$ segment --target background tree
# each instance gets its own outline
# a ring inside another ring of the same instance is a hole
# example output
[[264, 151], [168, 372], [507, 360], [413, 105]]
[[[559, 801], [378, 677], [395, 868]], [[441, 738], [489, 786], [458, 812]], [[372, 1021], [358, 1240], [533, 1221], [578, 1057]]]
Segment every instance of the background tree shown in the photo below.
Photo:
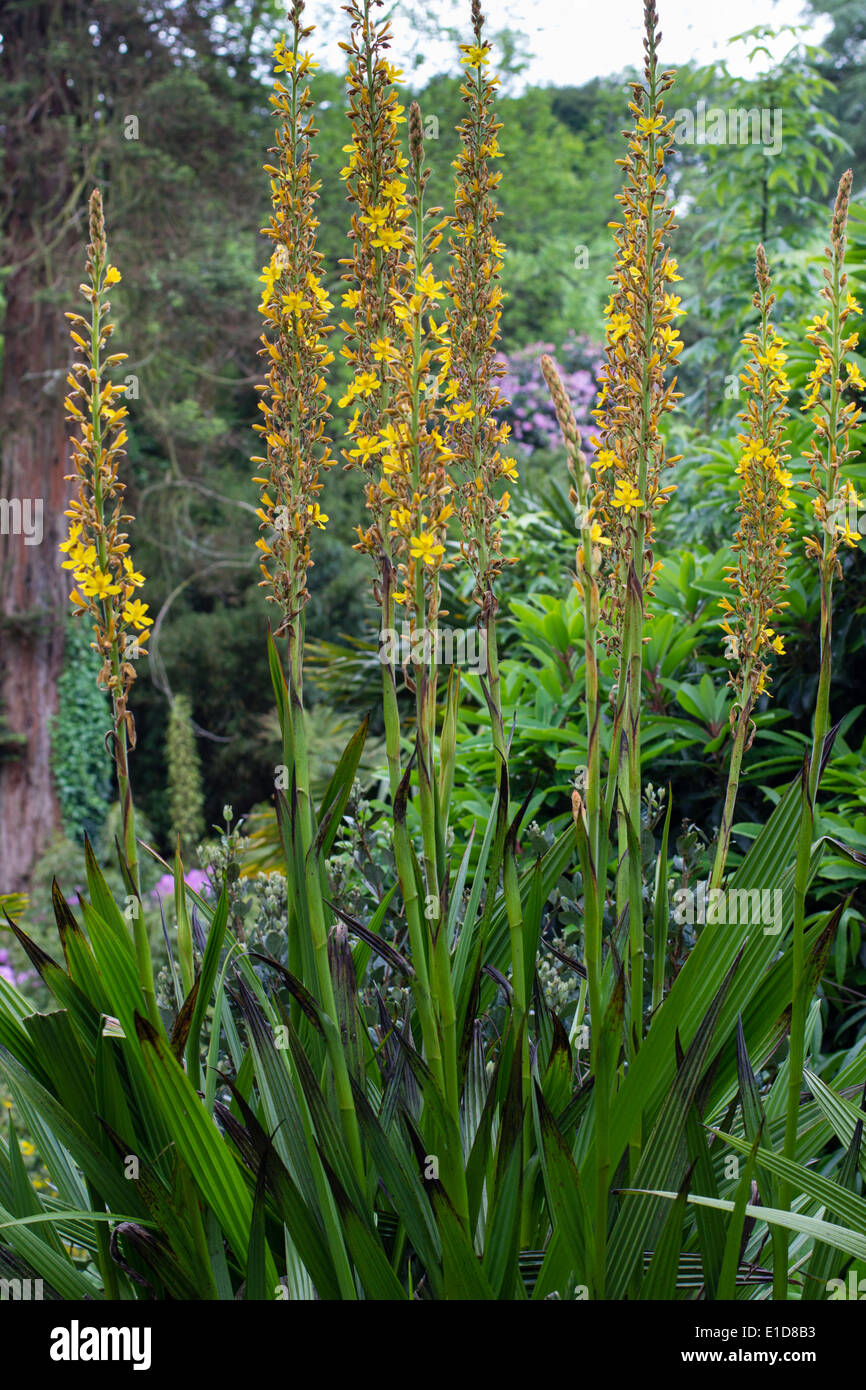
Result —
[[[174, 323], [164, 312], [191, 300], [189, 277], [177, 272], [181, 253], [199, 256], [198, 309], [205, 289], [225, 305], [222, 280], [238, 259], [214, 254], [216, 193], [252, 210], [247, 119], [256, 115], [259, 20], [272, 8], [259, 0], [234, 5], [94, 0], [12, 0], [0, 19], [0, 132], [3, 142], [2, 233], [4, 361], [0, 386], [0, 497], [42, 501], [43, 542], [28, 546], [21, 535], [0, 540], [0, 697], [9, 731], [0, 768], [0, 861], [5, 889], [19, 888], [58, 820], [58, 805], [50, 770], [50, 724], [57, 705], [56, 684], [62, 668], [67, 581], [57, 549], [65, 528], [67, 445], [62, 405], [69, 352], [61, 304], [71, 302], [88, 190], [96, 180], [107, 192], [108, 215], [121, 231], [115, 247], [136, 266], [122, 311], [136, 313], [162, 289], [162, 315], [137, 342], [171, 355], [173, 328], [190, 334], [191, 315]], [[207, 314], [211, 340], [221, 335], [223, 358], [234, 354], [232, 324]], [[201, 240], [195, 229], [210, 237], [209, 274], [201, 275]], [[139, 361], [131, 393], [133, 400], [146, 380]], [[190, 336], [190, 350], [202, 360], [208, 354]]]

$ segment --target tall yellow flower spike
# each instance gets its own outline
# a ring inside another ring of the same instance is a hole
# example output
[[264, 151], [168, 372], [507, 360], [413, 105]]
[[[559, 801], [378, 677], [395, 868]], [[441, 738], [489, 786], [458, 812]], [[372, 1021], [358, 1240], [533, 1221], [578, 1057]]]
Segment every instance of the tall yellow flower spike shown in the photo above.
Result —
[[855, 400], [844, 398], [850, 389], [865, 390], [858, 367], [845, 357], [858, 346], [858, 333], [845, 331], [849, 319], [863, 312], [853, 295], [847, 292], [847, 276], [844, 271], [848, 209], [853, 176], [850, 170], [843, 175], [839, 185], [827, 255], [830, 263], [824, 270], [825, 284], [820, 292], [830, 307], [812, 320], [808, 340], [817, 350], [817, 360], [808, 378], [809, 384], [802, 410], [812, 413], [814, 433], [810, 449], [805, 456], [811, 462], [810, 479], [813, 496], [813, 513], [823, 533], [822, 542], [810, 535], [806, 542], [807, 553], [818, 561], [826, 583], [834, 573], [841, 578], [841, 568], [838, 557], [841, 544], [853, 549], [859, 542], [859, 532], [851, 529], [848, 510], [858, 504], [852, 485], [841, 477], [844, 464], [858, 455], [849, 446], [851, 430], [858, 425], [862, 413]]
[[90, 306], [90, 318], [68, 312], [76, 360], [67, 379], [70, 390], [64, 402], [74, 431], [71, 442], [74, 471], [68, 479], [77, 483], [77, 492], [66, 514], [70, 520], [69, 533], [59, 548], [64, 555], [63, 568], [70, 571], [74, 584], [69, 598], [77, 615], [88, 614], [93, 623], [94, 648], [103, 660], [97, 681], [111, 696], [114, 714], [115, 754], [125, 763], [125, 746], [135, 747], [135, 725], [128, 707], [128, 692], [136, 676], [133, 660], [145, 653], [152, 622], [147, 605], [133, 596], [146, 582], [133, 566], [126, 532], [120, 528], [133, 519], [123, 513], [125, 487], [118, 470], [125, 453], [127, 408], [122, 404], [125, 388], [108, 380], [109, 371], [127, 358], [125, 353], [102, 355], [115, 329], [109, 318], [108, 289], [122, 280], [119, 270], [109, 264], [101, 194], [94, 189], [89, 206], [88, 282], [80, 287]]
[[787, 605], [780, 598], [784, 591], [792, 520], [791, 475], [784, 467], [791, 457], [783, 451], [789, 441], [783, 439], [789, 385], [785, 372], [785, 344], [769, 319], [775, 302], [765, 250], [759, 245], [756, 255], [757, 289], [752, 302], [761, 315], [757, 331], [747, 332], [742, 341], [751, 356], [740, 379], [749, 394], [746, 409], [739, 417], [747, 428], [737, 436], [742, 451], [736, 471], [740, 477], [739, 526], [732, 548], [738, 559], [736, 565], [727, 567], [725, 582], [734, 590], [733, 598], [720, 601], [726, 616], [722, 623], [729, 659], [734, 663], [730, 683], [737, 693], [730, 721], [764, 691], [768, 680], [768, 655], [784, 651], [783, 642], [772, 625]]
[[616, 252], [611, 294], [606, 309], [606, 360], [600, 376], [600, 393], [594, 415], [599, 430], [592, 441], [599, 453], [595, 465], [598, 480], [597, 513], [600, 525], [612, 544], [604, 563], [603, 614], [610, 628], [605, 639], [613, 651], [622, 648], [629, 571], [633, 567], [643, 601], [651, 594], [655, 571], [652, 551], [655, 511], [666, 503], [674, 488], [663, 486], [663, 472], [679, 460], [667, 457], [659, 426], [662, 415], [674, 408], [677, 399], [675, 370], [683, 346], [675, 322], [684, 312], [672, 286], [681, 279], [666, 243], [674, 224], [663, 164], [673, 142], [674, 121], [663, 118], [663, 98], [673, 85], [673, 74], [657, 70], [656, 5], [645, 4], [646, 58], [644, 81], [631, 83], [634, 126], [627, 134], [627, 155], [618, 161], [625, 173], [625, 187], [616, 198], [623, 208], [622, 221], [612, 223]]
[[351, 209], [352, 256], [341, 261], [348, 288], [342, 299], [343, 308], [352, 311], [340, 324], [345, 340], [340, 353], [352, 368], [353, 378], [339, 405], [356, 407], [348, 431], [355, 444], [342, 452], [349, 466], [361, 468], [367, 479], [366, 496], [371, 525], [358, 527], [358, 548], [372, 556], [385, 586], [393, 593], [392, 545], [386, 521], [392, 494], [376, 481], [376, 460], [390, 443], [381, 434], [388, 422], [392, 388], [385, 369], [398, 350], [399, 306], [389, 290], [405, 272], [404, 259], [410, 245], [407, 161], [400, 148], [399, 129], [406, 119], [394, 84], [402, 74], [386, 60], [391, 37], [388, 21], [377, 24], [372, 16], [383, 0], [361, 0], [345, 7], [351, 21], [350, 42], [340, 45], [349, 57], [347, 87], [352, 139], [343, 149], [348, 159], [341, 172]]
[[508, 493], [497, 498], [497, 485], [504, 477], [516, 482], [516, 464], [501, 453], [509, 438], [509, 426], [499, 423], [495, 415], [507, 405], [496, 384], [505, 371], [497, 356], [503, 296], [500, 281], [505, 248], [497, 235], [496, 224], [501, 215], [494, 198], [502, 176], [494, 161], [503, 157], [497, 141], [502, 124], [495, 119], [494, 100], [500, 79], [488, 72], [490, 47], [483, 37], [484, 18], [478, 0], [472, 0], [473, 43], [460, 46], [466, 71], [460, 91], [466, 111], [458, 130], [462, 144], [456, 161], [455, 214], [449, 219], [451, 255], [449, 323], [451, 350], [446, 396], [451, 404], [446, 416], [450, 426], [449, 441], [462, 482], [460, 492], [461, 549], [475, 576], [474, 599], [484, 613], [495, 604], [494, 584], [503, 567], [501, 552], [501, 523], [507, 511]]
[[[60, 547], [75, 585], [69, 597], [77, 613], [91, 617], [96, 648], [102, 660], [98, 682], [111, 696], [113, 725], [110, 735], [121, 807], [123, 848], [129, 880], [138, 893], [139, 875], [135, 817], [128, 765], [128, 751], [135, 746], [135, 724], [127, 701], [136, 673], [133, 661], [144, 653], [152, 624], [147, 605], [134, 596], [145, 581], [132, 562], [127, 534], [121, 528], [134, 518], [124, 513], [125, 485], [118, 473], [127, 438], [125, 406], [120, 403], [125, 388], [107, 379], [112, 368], [126, 359], [126, 353], [102, 354], [114, 332], [107, 295], [111, 286], [121, 282], [121, 272], [109, 264], [102, 201], [99, 190], [93, 190], [89, 205], [89, 241], [86, 264], [88, 280], [80, 289], [90, 306], [90, 316], [68, 313], [76, 358], [68, 378], [70, 391], [65, 403], [74, 430], [71, 441], [76, 493], [66, 514], [70, 520], [69, 534]], [[143, 912], [134, 912], [132, 926], [139, 980], [151, 1023], [162, 1028], [154, 990], [153, 964]]]
[[263, 438], [268, 453], [252, 460], [266, 471], [254, 479], [262, 488], [259, 516], [263, 533], [257, 544], [262, 556], [260, 565], [269, 600], [280, 604], [283, 627], [293, 629], [308, 597], [307, 578], [311, 565], [310, 536], [328, 521], [317, 500], [322, 487], [320, 472], [335, 464], [327, 431], [331, 398], [327, 393], [326, 372], [334, 357], [328, 346], [330, 300], [322, 283], [322, 255], [316, 248], [316, 209], [320, 184], [312, 179], [313, 104], [306, 78], [316, 64], [300, 47], [313, 31], [302, 24], [303, 3], [295, 3], [290, 13], [291, 41], [281, 40], [274, 49], [275, 74], [287, 73], [288, 86], [275, 76], [271, 105], [280, 121], [271, 153], [277, 162], [263, 166], [269, 175], [273, 210], [269, 226], [263, 230], [273, 243], [273, 253], [260, 278], [263, 288], [260, 310], [267, 325], [260, 350], [268, 365], [267, 383], [260, 388], [263, 421], [253, 427]]

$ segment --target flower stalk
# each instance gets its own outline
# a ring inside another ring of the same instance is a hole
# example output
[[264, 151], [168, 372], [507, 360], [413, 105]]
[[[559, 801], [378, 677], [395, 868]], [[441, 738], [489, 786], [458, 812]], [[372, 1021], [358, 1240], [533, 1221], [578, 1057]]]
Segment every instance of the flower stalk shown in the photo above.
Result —
[[[355, 408], [347, 429], [354, 447], [343, 452], [348, 464], [364, 470], [370, 525], [359, 530], [358, 547], [370, 555], [378, 571], [374, 591], [382, 609], [381, 650], [387, 750], [393, 804], [395, 857], [405, 908], [415, 974], [413, 983], [426, 1056], [457, 1131], [459, 1118], [457, 1018], [443, 905], [447, 883], [436, 761], [436, 637], [441, 609], [439, 572], [445, 563], [448, 524], [454, 512], [447, 466], [452, 456], [442, 435], [439, 399], [448, 357], [447, 325], [436, 314], [446, 289], [433, 275], [433, 257], [441, 242], [441, 209], [425, 208], [424, 195], [430, 172], [425, 168], [421, 116], [417, 103], [409, 111], [409, 159], [401, 154], [396, 129], [406, 121], [393, 84], [400, 75], [383, 57], [391, 38], [388, 25], [371, 23], [372, 4], [352, 6], [349, 87], [353, 137], [344, 174], [348, 197], [355, 207], [352, 221], [353, 255], [344, 278], [351, 286], [342, 302], [355, 316], [343, 323], [345, 355], [355, 374], [340, 404]], [[419, 897], [407, 817], [412, 765], [403, 772], [395, 656], [386, 639], [400, 611], [412, 635], [411, 671], [404, 670], [405, 682], [415, 697], [415, 757], [421, 835], [424, 902]], [[462, 1156], [446, 1143], [443, 1152], [443, 1179], [459, 1215], [469, 1219]]]
[[678, 460], [667, 457], [658, 422], [676, 402], [675, 377], [667, 381], [683, 347], [674, 321], [683, 312], [669, 285], [680, 279], [665, 240], [674, 226], [663, 163], [673, 140], [674, 123], [663, 118], [664, 97], [673, 85], [673, 74], [659, 71], [657, 13], [653, 0], [645, 4], [645, 64], [643, 81], [631, 84], [633, 125], [624, 159], [625, 187], [617, 197], [623, 209], [623, 221], [611, 224], [617, 249], [612, 290], [606, 313], [606, 357], [597, 409], [596, 469], [599, 499], [595, 510], [604, 535], [611, 540], [602, 610], [610, 628], [608, 642], [620, 658], [612, 750], [611, 788], [617, 816], [620, 865], [617, 886], [617, 915], [629, 910], [629, 994], [628, 1051], [632, 1057], [639, 1047], [643, 1032], [644, 952], [643, 891], [639, 846], [641, 830], [641, 716], [644, 616], [657, 568], [652, 549], [655, 511], [665, 504], [674, 488], [662, 485], [663, 472]]
[[792, 476], [784, 466], [790, 459], [783, 436], [787, 414], [788, 383], [785, 371], [785, 344], [769, 318], [775, 303], [765, 251], [760, 244], [756, 253], [756, 289], [752, 304], [761, 316], [757, 331], [746, 333], [742, 341], [750, 356], [741, 380], [749, 395], [746, 409], [740, 416], [746, 429], [736, 437], [743, 450], [736, 470], [740, 478], [739, 527], [731, 550], [739, 557], [736, 565], [726, 567], [725, 582], [734, 588], [734, 600], [722, 599], [721, 606], [726, 615], [721, 625], [726, 637], [726, 654], [735, 664], [729, 683], [735, 692], [729, 719], [734, 736], [724, 805], [709, 888], [721, 886], [728, 851], [743, 758], [755, 733], [751, 717], [756, 702], [769, 682], [769, 655], [784, 653], [784, 642], [771, 625], [787, 606], [783, 599], [794, 503], [791, 498]]
[[572, 809], [583, 880], [584, 926], [584, 954], [590, 1010], [595, 1140], [594, 1267], [594, 1297], [604, 1297], [610, 1169], [609, 1123], [612, 1077], [610, 1040], [605, 1037], [605, 997], [603, 983], [602, 927], [607, 885], [608, 846], [601, 783], [601, 742], [598, 655], [598, 636], [600, 609], [598, 578], [602, 547], [610, 545], [593, 517], [592, 484], [572, 407], [553, 360], [545, 355], [541, 364], [566, 448], [569, 472], [572, 480], [570, 496], [582, 537], [576, 553], [575, 585], [583, 598], [587, 748], [587, 763], [584, 796], [575, 788]]
[[127, 439], [125, 406], [119, 403], [125, 388], [108, 380], [111, 369], [127, 358], [123, 352], [102, 356], [114, 331], [107, 294], [122, 279], [120, 271], [109, 263], [101, 193], [95, 188], [89, 202], [89, 239], [86, 264], [88, 282], [79, 288], [90, 306], [90, 317], [68, 312], [76, 359], [67, 378], [70, 389], [65, 404], [75, 432], [71, 440], [74, 471], [68, 478], [78, 486], [66, 515], [71, 519], [67, 538], [59, 547], [66, 557], [62, 567], [72, 571], [75, 586], [69, 595], [75, 613], [91, 617], [95, 648], [102, 661], [97, 683], [110, 694], [113, 715], [110, 743], [115, 765], [122, 818], [123, 849], [128, 874], [138, 899], [131, 916], [139, 979], [151, 1022], [162, 1028], [155, 997], [153, 968], [145, 918], [141, 909], [138, 851], [128, 757], [136, 742], [134, 719], [128, 705], [129, 690], [136, 677], [133, 661], [145, 653], [152, 620], [147, 605], [135, 597], [145, 578], [135, 570], [126, 533], [121, 528], [133, 518], [124, 512], [125, 485], [118, 472]]
[[523, 1098], [527, 1120], [523, 1143], [528, 1152], [531, 1079], [528, 1024], [530, 974], [525, 957], [523, 909], [519, 889], [516, 834], [507, 830], [510, 798], [507, 750], [502, 713], [501, 682], [496, 624], [496, 584], [507, 561], [502, 553], [502, 527], [510, 506], [510, 493], [501, 483], [517, 483], [516, 464], [502, 453], [510, 431], [496, 416], [506, 404], [497, 386], [505, 370], [497, 358], [503, 296], [500, 281], [505, 249], [495, 227], [501, 215], [495, 196], [502, 177], [494, 162], [503, 157], [498, 140], [501, 123], [496, 119], [495, 99], [500, 79], [490, 71], [491, 46], [484, 36], [485, 20], [479, 0], [472, 0], [472, 42], [460, 46], [465, 76], [460, 88], [465, 112], [458, 129], [460, 147], [457, 158], [454, 214], [449, 218], [451, 259], [448, 320], [451, 343], [445, 399], [449, 441], [460, 482], [458, 506], [462, 556], [474, 576], [473, 599], [477, 607], [487, 666], [482, 685], [488, 709], [496, 772], [494, 867], [501, 866], [511, 949], [514, 1027], [520, 1039]]
[[[261, 489], [260, 528], [267, 533], [256, 543], [261, 553], [262, 584], [282, 615], [275, 635], [287, 634], [287, 710], [284, 721], [284, 759], [293, 772], [292, 826], [299, 839], [298, 860], [303, 866], [303, 887], [292, 879], [294, 936], [310, 930], [314, 974], [324, 1012], [336, 1024], [338, 1014], [328, 952], [329, 925], [325, 909], [324, 869], [315, 850], [315, 815], [310, 784], [303, 705], [304, 607], [308, 598], [307, 579], [312, 562], [309, 539], [328, 519], [318, 503], [321, 473], [335, 463], [327, 430], [331, 397], [327, 393], [325, 370], [335, 360], [326, 340], [332, 329], [326, 320], [332, 306], [321, 282], [322, 255], [317, 249], [315, 213], [320, 185], [312, 179], [315, 133], [308, 76], [316, 66], [310, 53], [300, 51], [314, 29], [303, 24], [304, 2], [296, 0], [289, 13], [292, 40], [275, 45], [274, 91], [269, 100], [280, 122], [271, 153], [277, 161], [264, 169], [271, 176], [272, 218], [264, 231], [274, 245], [269, 263], [260, 277], [264, 286], [260, 309], [267, 326], [261, 351], [269, 366], [259, 407], [265, 419], [254, 427], [264, 440], [268, 453], [252, 460], [265, 470], [256, 480]], [[364, 1174], [361, 1140], [345, 1054], [335, 1027], [325, 1032], [342, 1124], [359, 1179]], [[303, 976], [304, 940], [290, 940], [290, 961]]]
[[[795, 865], [792, 953], [792, 994], [784, 1155], [791, 1160], [796, 1158], [800, 1096], [805, 1055], [805, 1032], [808, 1003], [805, 987], [805, 935], [806, 901], [814, 836], [815, 808], [824, 744], [830, 725], [829, 702], [832, 661], [833, 582], [841, 577], [840, 544], [854, 549], [860, 536], [850, 528], [846, 507], [857, 498], [851, 483], [842, 478], [842, 467], [858, 453], [849, 447], [850, 433], [862, 415], [855, 401], [843, 399], [847, 388], [865, 389], [863, 379], [855, 364], [845, 358], [858, 344], [857, 332], [846, 333], [849, 318], [862, 310], [848, 290], [845, 266], [847, 220], [853, 175], [849, 169], [840, 180], [834, 210], [821, 295], [828, 307], [813, 319], [808, 339], [818, 351], [803, 409], [812, 412], [814, 432], [809, 453], [813, 512], [823, 531], [822, 542], [811, 536], [806, 539], [806, 554], [819, 565], [821, 594], [820, 662], [811, 754], [803, 774], [802, 807]], [[787, 1235], [783, 1234], [784, 1259], [774, 1264], [774, 1297], [787, 1298]], [[790, 1182], [782, 1181], [779, 1191], [779, 1206], [786, 1210], [793, 1196]]]

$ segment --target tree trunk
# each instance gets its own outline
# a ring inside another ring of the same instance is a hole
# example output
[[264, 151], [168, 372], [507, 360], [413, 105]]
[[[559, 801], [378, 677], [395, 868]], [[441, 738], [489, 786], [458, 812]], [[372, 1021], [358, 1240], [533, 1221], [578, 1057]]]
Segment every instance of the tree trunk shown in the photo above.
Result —
[[50, 732], [63, 653], [63, 635], [69, 583], [57, 548], [66, 530], [68, 451], [64, 414], [65, 377], [70, 359], [63, 300], [70, 291], [60, 280], [70, 276], [81, 234], [71, 207], [76, 202], [70, 155], [71, 99], [62, 74], [40, 71], [45, 45], [56, 25], [71, 17], [67, 6], [49, 3], [15, 7], [4, 19], [3, 83], [15, 85], [19, 105], [5, 114], [3, 261], [11, 270], [5, 282], [4, 356], [0, 392], [0, 532], [0, 607], [0, 717], [5, 723], [5, 752], [0, 764], [0, 892], [25, 889], [32, 866], [59, 821], [50, 768]]
[[27, 737], [15, 756], [0, 763], [0, 891], [24, 889], [31, 867], [58, 821], [50, 769], [50, 721], [56, 709], [56, 684], [62, 664], [64, 619], [69, 585], [57, 547], [65, 534], [68, 485], [63, 478], [68, 469], [63, 414], [63, 378], [67, 347], [53, 311], [35, 303], [32, 268], [28, 267], [7, 280], [4, 371], [0, 394], [0, 498], [31, 501], [29, 533], [0, 537], [0, 703], [9, 732]]

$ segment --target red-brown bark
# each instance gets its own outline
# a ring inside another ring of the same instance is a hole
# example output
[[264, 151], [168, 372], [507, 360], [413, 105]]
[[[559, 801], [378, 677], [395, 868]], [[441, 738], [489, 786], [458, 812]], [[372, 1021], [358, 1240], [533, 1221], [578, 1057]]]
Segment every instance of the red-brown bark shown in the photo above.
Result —
[[50, 727], [56, 704], [56, 682], [61, 669], [68, 580], [57, 546], [64, 535], [68, 469], [63, 400], [69, 351], [63, 309], [70, 290], [60, 277], [70, 275], [81, 234], [72, 211], [80, 170], [74, 150], [75, 97], [60, 72], [46, 72], [41, 55], [50, 36], [78, 15], [79, 6], [47, 2], [13, 8], [3, 22], [3, 80], [20, 98], [14, 109], [4, 112], [3, 261], [11, 270], [5, 280], [4, 352], [0, 393], [0, 499], [42, 502], [42, 536], [39, 544], [26, 544], [24, 534], [0, 534], [0, 711], [10, 733], [25, 736], [0, 762], [0, 892], [25, 888], [32, 865], [58, 821], [50, 767]]

